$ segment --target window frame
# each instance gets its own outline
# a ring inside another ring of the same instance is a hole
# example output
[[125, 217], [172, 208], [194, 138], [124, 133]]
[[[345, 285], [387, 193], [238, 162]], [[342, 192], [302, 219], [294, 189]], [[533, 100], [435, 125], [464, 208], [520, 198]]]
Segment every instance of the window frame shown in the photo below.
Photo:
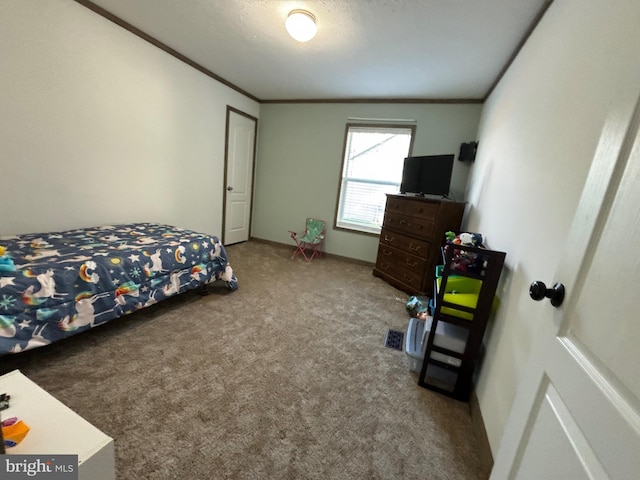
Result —
[[[379, 236], [381, 231], [381, 226], [379, 231], [375, 232], [368, 230], [361, 226], [354, 224], [351, 226], [338, 225], [340, 209], [340, 203], [343, 187], [344, 178], [344, 173], [349, 136], [351, 128], [360, 128], [383, 129], [391, 130], [396, 129], [411, 130], [411, 136], [407, 156], [412, 156], [417, 126], [415, 123], [351, 123], [347, 122], [345, 126], [345, 130], [343, 142], [342, 157], [340, 169], [339, 173], [337, 194], [333, 228], [336, 230], [344, 231], [372, 236]], [[376, 180], [369, 183], [376, 183]]]

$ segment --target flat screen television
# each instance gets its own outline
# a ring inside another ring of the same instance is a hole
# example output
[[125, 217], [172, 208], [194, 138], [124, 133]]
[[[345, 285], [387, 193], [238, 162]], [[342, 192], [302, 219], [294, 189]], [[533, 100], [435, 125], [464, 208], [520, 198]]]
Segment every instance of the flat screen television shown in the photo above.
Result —
[[405, 158], [400, 189], [400, 193], [410, 193], [422, 195], [440, 195], [447, 196], [449, 193], [454, 160], [454, 154], [446, 154], [444, 155], [418, 156], [409, 157]]

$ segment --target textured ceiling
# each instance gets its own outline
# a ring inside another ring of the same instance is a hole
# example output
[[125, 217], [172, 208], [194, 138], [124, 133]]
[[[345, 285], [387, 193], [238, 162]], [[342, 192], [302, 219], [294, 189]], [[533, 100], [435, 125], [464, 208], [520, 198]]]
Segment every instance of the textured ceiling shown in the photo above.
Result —
[[[489, 91], [547, 4], [549, 0], [325, 0], [305, 1], [271, 0], [91, 0], [94, 4], [173, 49], [238, 88], [261, 100], [338, 99], [483, 99]], [[298, 43], [289, 37], [283, 25], [288, 12], [295, 8], [305, 8], [317, 17], [318, 34], [308, 43]]]

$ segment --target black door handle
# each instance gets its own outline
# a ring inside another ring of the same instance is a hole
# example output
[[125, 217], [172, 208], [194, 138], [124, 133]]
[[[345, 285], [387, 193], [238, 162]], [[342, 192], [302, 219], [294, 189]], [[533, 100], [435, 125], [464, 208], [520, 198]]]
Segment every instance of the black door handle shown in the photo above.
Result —
[[557, 283], [551, 288], [547, 288], [543, 282], [539, 281], [535, 281], [530, 285], [529, 294], [532, 299], [538, 301], [542, 300], [545, 298], [549, 298], [551, 303], [554, 307], [558, 307], [563, 303], [565, 292], [565, 288], [563, 284]]

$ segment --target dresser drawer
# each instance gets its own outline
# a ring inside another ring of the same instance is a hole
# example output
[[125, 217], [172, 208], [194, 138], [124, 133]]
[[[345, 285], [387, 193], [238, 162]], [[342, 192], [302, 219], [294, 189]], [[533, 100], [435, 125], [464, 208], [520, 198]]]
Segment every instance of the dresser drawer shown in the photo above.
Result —
[[425, 240], [418, 240], [384, 228], [383, 227], [380, 237], [380, 242], [385, 245], [390, 246], [417, 256], [424, 259], [428, 259], [431, 252], [431, 243]]
[[[415, 275], [415, 273], [410, 270], [405, 270], [394, 264], [390, 260], [378, 258], [374, 272], [377, 271], [378, 276], [381, 276], [386, 279], [389, 283], [394, 284], [398, 287], [413, 293], [422, 291], [422, 286], [423, 280], [421, 275]], [[402, 287], [398, 286], [398, 282]]]
[[387, 194], [387, 199], [383, 226], [381, 230], [376, 264], [373, 270], [374, 275], [382, 278], [390, 284], [412, 295], [432, 295], [434, 270], [440, 256], [440, 245], [447, 230], [458, 232], [466, 204], [445, 200], [399, 194]]
[[390, 212], [385, 213], [383, 228], [386, 228], [419, 236], [425, 238], [431, 238], [435, 225], [434, 219], [423, 217], [424, 218], [413, 217], [401, 214]]
[[385, 211], [389, 213], [398, 213], [409, 216], [417, 216], [434, 220], [437, 216], [439, 207], [439, 203], [432, 203], [424, 201], [407, 199], [406, 197], [400, 199], [392, 197], [388, 197]]
[[420, 288], [423, 280], [427, 263], [425, 259], [380, 243], [376, 265], [379, 270], [404, 282], [413, 285], [415, 284], [416, 288]]

